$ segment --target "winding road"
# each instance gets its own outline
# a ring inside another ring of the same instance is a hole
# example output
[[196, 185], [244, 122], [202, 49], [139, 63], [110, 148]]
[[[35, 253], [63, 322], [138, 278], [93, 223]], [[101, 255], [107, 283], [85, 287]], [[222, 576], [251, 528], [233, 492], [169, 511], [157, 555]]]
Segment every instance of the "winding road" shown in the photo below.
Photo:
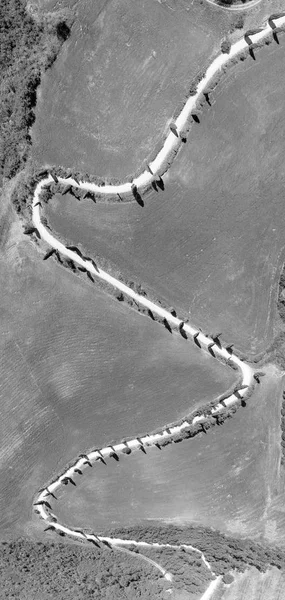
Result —
[[[76, 458], [72, 466], [67, 467], [65, 471], [38, 493], [34, 502], [35, 512], [48, 524], [48, 529], [84, 542], [90, 542], [97, 545], [102, 543], [121, 550], [127, 550], [126, 546], [149, 547], [188, 548], [198, 553], [214, 578], [200, 600], [210, 600], [222, 577], [216, 576], [201, 550], [190, 545], [177, 546], [122, 539], [86, 533], [82, 530], [72, 528], [58, 522], [51, 505], [56, 490], [67, 484], [78, 475], [78, 470], [83, 473], [92, 463], [123, 454], [130, 454], [135, 451], [145, 451], [145, 447], [157, 445], [162, 446], [171, 443], [174, 436], [179, 434], [186, 439], [193, 425], [206, 422], [209, 413], [186, 419], [170, 427], [163, 427], [159, 433], [155, 433], [91, 451]], [[55, 180], [49, 175], [41, 180], [36, 186], [33, 199], [32, 216], [34, 226], [44, 241], [66, 258], [72, 259], [75, 264], [87, 270], [92, 276], [103, 280], [155, 314], [168, 322], [173, 327], [195, 342], [204, 351], [209, 352], [216, 358], [226, 362], [230, 360], [240, 372], [241, 378], [240, 389], [212, 407], [210, 413], [214, 418], [223, 410], [240, 402], [256, 383], [253, 368], [241, 360], [229, 349], [223, 347], [217, 339], [207, 337], [196, 326], [185, 323], [168, 311], [135, 291], [100, 268], [95, 268], [91, 261], [80, 257], [76, 252], [68, 249], [48, 231], [41, 221], [40, 196], [44, 187]], [[176, 132], [170, 131], [155, 159], [149, 164], [149, 168], [132, 181], [116, 185], [101, 186], [94, 183], [74, 180], [72, 177], [64, 178], [57, 176], [58, 181], [63, 184], [102, 195], [115, 196], [133, 193], [134, 187], [142, 193], [155, 181], [165, 173], [182, 143], [181, 137], [185, 136], [185, 131], [189, 124], [191, 117], [211, 82], [232, 60], [248, 48], [248, 42], [243, 38], [232, 46], [228, 54], [223, 53], [215, 58], [198, 85], [196, 94], [188, 99], [179, 115], [173, 124]], [[285, 12], [280, 16], [269, 19], [263, 29], [254, 34], [247, 33], [253, 43], [260, 42], [270, 35], [275, 27], [285, 26]], [[171, 582], [173, 578], [172, 574], [150, 559], [143, 557], [160, 570], [166, 580]]]

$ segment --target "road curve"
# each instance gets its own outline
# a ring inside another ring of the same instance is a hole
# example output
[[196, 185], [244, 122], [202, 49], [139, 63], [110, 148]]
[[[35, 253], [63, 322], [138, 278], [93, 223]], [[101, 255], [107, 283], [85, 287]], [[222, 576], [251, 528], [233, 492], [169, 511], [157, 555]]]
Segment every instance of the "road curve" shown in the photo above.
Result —
[[206, 0], [207, 3], [219, 9], [226, 10], [232, 12], [244, 12], [254, 7], [262, 2], [264, 0], [252, 0], [246, 3], [247, 4], [242, 4], [227, 6], [223, 6], [219, 4], [214, 0]]
[[[192, 418], [188, 418], [179, 424], [164, 428], [159, 432], [91, 451], [76, 458], [72, 466], [67, 467], [65, 471], [38, 493], [34, 503], [35, 512], [46, 522], [50, 529], [62, 535], [67, 535], [78, 540], [97, 544], [104, 543], [114, 548], [127, 546], [150, 547], [185, 547], [200, 553], [202, 560], [214, 576], [212, 569], [201, 551], [189, 545], [173, 546], [156, 543], [148, 543], [103, 536], [98, 536], [94, 533], [85, 533], [84, 530], [74, 529], [58, 522], [50, 504], [56, 490], [66, 484], [78, 474], [78, 469], [82, 472], [96, 461], [107, 459], [112, 456], [142, 450], [146, 447], [162, 444], [171, 440], [175, 434], [186, 434], [193, 425], [204, 422], [208, 415], [204, 414]], [[76, 253], [68, 249], [50, 233], [41, 221], [40, 208], [40, 194], [44, 186], [54, 181], [50, 175], [40, 180], [35, 189], [32, 210], [33, 223], [43, 240], [77, 265], [86, 269], [91, 275], [105, 281], [160, 317], [165, 318], [174, 327], [183, 331], [197, 343], [197, 339], [202, 351], [208, 351], [217, 358], [226, 361], [231, 360], [239, 370], [242, 381], [239, 392], [230, 395], [222, 402], [218, 402], [211, 410], [212, 416], [218, 415], [225, 407], [229, 407], [239, 402], [247, 393], [249, 388], [254, 382], [254, 371], [251, 366], [242, 361], [233, 353], [203, 334], [197, 327], [184, 323], [168, 311], [138, 293], [100, 268], [96, 270], [92, 263], [82, 258]], [[159, 176], [165, 172], [167, 159], [177, 152], [182, 140], [171, 132], [167, 136], [161, 149], [150, 165], [151, 171], [145, 171], [131, 182], [115, 185], [100, 186], [94, 183], [81, 181], [77, 182], [72, 178], [65, 179], [58, 177], [59, 182], [88, 191], [99, 193], [103, 195], [131, 194], [133, 185], [142, 192]], [[182, 134], [192, 114], [211, 80], [225, 66], [248, 47], [248, 43], [243, 38], [232, 46], [229, 54], [221, 54], [215, 58], [197, 87], [197, 93], [189, 98], [175, 122], [178, 134]], [[272, 19], [263, 29], [250, 37], [253, 43], [261, 41], [272, 32]], [[202, 598], [208, 600], [214, 592], [221, 577], [217, 577], [209, 586]], [[274, 20], [274, 26], [285, 26], [285, 15]], [[155, 563], [168, 581], [172, 581], [172, 575]]]

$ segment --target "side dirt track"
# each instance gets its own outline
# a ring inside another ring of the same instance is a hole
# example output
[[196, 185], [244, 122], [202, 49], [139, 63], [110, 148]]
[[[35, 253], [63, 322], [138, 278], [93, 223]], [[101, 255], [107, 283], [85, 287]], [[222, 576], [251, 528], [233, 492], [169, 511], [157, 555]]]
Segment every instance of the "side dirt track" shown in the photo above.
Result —
[[[200, 329], [184, 322], [157, 304], [149, 300], [73, 251], [69, 250], [48, 231], [41, 221], [40, 206], [40, 195], [44, 187], [54, 181], [52, 175], [43, 178], [37, 185], [34, 192], [32, 217], [34, 226], [42, 239], [59, 253], [68, 258], [91, 275], [105, 281], [169, 323], [185, 337], [189, 337], [204, 351], [209, 351], [214, 357], [226, 362], [230, 361], [240, 372], [241, 382], [239, 389], [220, 402], [218, 402], [205, 413], [190, 417], [177, 424], [163, 428], [160, 432], [120, 442], [115, 445], [93, 450], [76, 458], [74, 463], [42, 490], [38, 494], [34, 503], [36, 513], [47, 523], [49, 529], [63, 536], [67, 535], [83, 542], [87, 541], [96, 545], [103, 543], [113, 548], [131, 545], [142, 546], [163, 547], [164, 544], [140, 542], [85, 533], [83, 530], [76, 530], [58, 522], [49, 502], [54, 498], [56, 490], [62, 486], [73, 482], [73, 477], [79, 474], [94, 462], [101, 461], [112, 457], [119, 461], [119, 454], [131, 454], [131, 452], [140, 450], [145, 452], [145, 447], [154, 446], [162, 447], [173, 441], [191, 437], [190, 432], [194, 425], [205, 423], [210, 416], [215, 418], [225, 409], [240, 403], [254, 386], [256, 381], [255, 373], [252, 367], [241, 360], [229, 349], [223, 347], [220, 342], [218, 336], [210, 338], [203, 334]], [[212, 79], [237, 56], [269, 36], [276, 27], [285, 26], [285, 14], [272, 16], [264, 28], [249, 32], [240, 40], [233, 45], [228, 53], [223, 53], [215, 58], [198, 85], [195, 95], [190, 96], [165, 140], [162, 148], [153, 161], [149, 164], [149, 168], [131, 182], [115, 185], [100, 186], [94, 183], [74, 180], [71, 176], [65, 179], [61, 177], [55, 178], [61, 183], [105, 196], [132, 194], [142, 193], [166, 171], [180, 147], [189, 121]], [[206, 600], [212, 596], [221, 578], [216, 577], [205, 557], [199, 549], [184, 544], [184, 547], [197, 551], [214, 578], [202, 598]], [[153, 563], [163, 574], [168, 581], [172, 581], [172, 575], [164, 570], [158, 563]], [[169, 547], [177, 548], [177, 546], [165, 545]]]

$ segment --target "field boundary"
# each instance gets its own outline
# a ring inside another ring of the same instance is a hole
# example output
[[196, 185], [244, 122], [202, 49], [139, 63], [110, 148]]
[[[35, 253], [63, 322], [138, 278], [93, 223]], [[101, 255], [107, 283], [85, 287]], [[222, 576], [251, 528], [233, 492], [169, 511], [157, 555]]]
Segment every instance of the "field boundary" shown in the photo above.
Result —
[[[190, 117], [194, 119], [197, 105], [212, 79], [224, 69], [233, 59], [241, 54], [247, 49], [252, 53], [254, 45], [264, 40], [278, 28], [285, 25], [285, 13], [270, 16], [265, 27], [248, 32], [232, 46], [228, 53], [223, 53], [216, 57], [197, 86], [197, 92], [189, 98], [180, 113], [170, 127], [170, 131], [157, 155], [142, 174], [127, 183], [101, 186], [91, 182], [78, 180], [71, 176], [64, 178], [45, 174], [37, 184], [33, 195], [32, 216], [34, 231], [56, 252], [71, 260], [89, 275], [91, 279], [98, 278], [106, 282], [166, 321], [184, 337], [189, 338], [202, 350], [208, 352], [214, 357], [225, 362], [229, 362], [239, 370], [241, 377], [241, 383], [236, 390], [227, 397], [206, 409], [198, 414], [194, 414], [169, 427], [163, 427], [161, 431], [103, 447], [94, 449], [87, 453], [79, 455], [73, 463], [38, 493], [34, 502], [34, 510], [48, 525], [46, 529], [57, 533], [62, 536], [68, 536], [82, 542], [90, 542], [97, 546], [102, 543], [112, 548], [129, 545], [159, 547], [164, 544], [140, 542], [103, 536], [66, 526], [58, 522], [56, 515], [52, 512], [51, 499], [56, 499], [55, 491], [69, 483], [75, 485], [74, 478], [81, 474], [96, 462], [104, 462], [111, 458], [118, 461], [121, 455], [139, 451], [146, 453], [146, 448], [155, 446], [160, 449], [170, 443], [176, 443], [193, 436], [193, 427], [198, 427], [203, 431], [209, 419], [218, 422], [219, 417], [225, 410], [229, 410], [244, 402], [255, 386], [259, 382], [258, 375], [250, 365], [240, 359], [233, 351], [231, 347], [223, 347], [217, 334], [210, 338], [196, 327], [184, 322], [171, 312], [158, 305], [101, 269], [91, 260], [66, 247], [51, 234], [41, 221], [41, 193], [44, 187], [54, 181], [83, 190], [87, 193], [98, 193], [104, 196], [112, 196], [131, 194], [137, 202], [141, 204], [141, 194], [155, 182], [167, 164], [169, 168], [183, 141], [182, 137]], [[221, 577], [216, 577], [202, 598], [206, 600], [212, 596]], [[209, 564], [199, 549], [183, 544], [177, 547], [187, 547], [199, 552], [205, 564], [215, 576]], [[172, 581], [172, 575], [165, 571], [164, 576], [168, 581]], [[157, 562], [157, 568], [161, 569]]]

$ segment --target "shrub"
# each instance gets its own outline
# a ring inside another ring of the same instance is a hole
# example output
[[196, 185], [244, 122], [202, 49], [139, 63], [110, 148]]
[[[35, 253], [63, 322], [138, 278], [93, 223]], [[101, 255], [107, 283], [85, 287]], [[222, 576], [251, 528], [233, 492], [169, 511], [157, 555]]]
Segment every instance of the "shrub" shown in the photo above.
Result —
[[223, 582], [226, 584], [230, 584], [234, 581], [234, 577], [231, 574], [227, 573], [223, 576]]
[[230, 31], [232, 32], [236, 29], [242, 29], [244, 25], [244, 15], [242, 14], [240, 14], [234, 18], [231, 26]]
[[229, 41], [230, 40], [223, 40], [223, 42], [221, 44], [221, 52], [229, 54], [231, 49], [231, 45]]

